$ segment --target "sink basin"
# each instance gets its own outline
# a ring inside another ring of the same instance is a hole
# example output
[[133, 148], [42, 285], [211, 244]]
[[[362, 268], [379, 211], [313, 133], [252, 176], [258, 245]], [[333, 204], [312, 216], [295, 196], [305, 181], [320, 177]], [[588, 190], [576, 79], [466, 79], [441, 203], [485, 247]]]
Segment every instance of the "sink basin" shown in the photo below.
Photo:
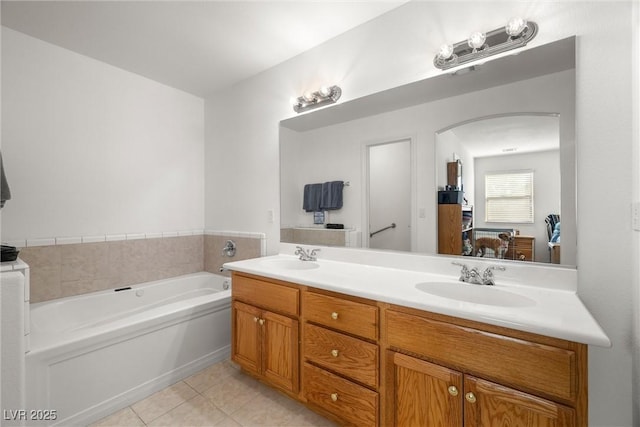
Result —
[[277, 268], [287, 270], [307, 270], [319, 268], [319, 264], [315, 262], [311, 261], [306, 261], [287, 259], [274, 259], [272, 260], [267, 260], [263, 261], [264, 264], [269, 266], [273, 268]]
[[488, 286], [470, 284], [459, 282], [423, 282], [415, 285], [416, 289], [435, 296], [442, 297], [454, 300], [486, 305], [508, 307], [523, 307], [532, 306], [536, 304], [535, 300], [518, 294]]

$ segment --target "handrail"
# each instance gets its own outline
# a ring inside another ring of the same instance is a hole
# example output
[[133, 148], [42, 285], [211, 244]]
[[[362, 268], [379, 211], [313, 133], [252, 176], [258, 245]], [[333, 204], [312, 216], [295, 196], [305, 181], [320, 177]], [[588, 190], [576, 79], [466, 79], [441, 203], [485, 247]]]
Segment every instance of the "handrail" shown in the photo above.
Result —
[[390, 225], [385, 227], [378, 230], [374, 232], [370, 233], [370, 238], [374, 236], [374, 235], [391, 228], [396, 228], [396, 224], [394, 223], [393, 223]]

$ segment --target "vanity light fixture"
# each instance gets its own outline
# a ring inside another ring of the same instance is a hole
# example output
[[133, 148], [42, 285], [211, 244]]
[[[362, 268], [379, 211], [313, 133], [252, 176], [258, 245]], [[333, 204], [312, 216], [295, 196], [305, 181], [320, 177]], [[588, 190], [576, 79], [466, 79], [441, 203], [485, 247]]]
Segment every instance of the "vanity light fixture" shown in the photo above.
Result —
[[525, 46], [537, 34], [538, 28], [536, 23], [518, 17], [510, 20], [505, 26], [486, 33], [479, 32], [475, 32], [470, 35], [467, 40], [452, 44], [446, 44], [441, 47], [433, 62], [436, 67], [443, 70], [457, 66], [478, 59], [487, 57], [510, 50]]
[[305, 92], [302, 96], [292, 99], [291, 101], [295, 112], [299, 113], [322, 106], [335, 103], [340, 97], [342, 92], [341, 88], [336, 85], [331, 86], [324, 86], [314, 92]]

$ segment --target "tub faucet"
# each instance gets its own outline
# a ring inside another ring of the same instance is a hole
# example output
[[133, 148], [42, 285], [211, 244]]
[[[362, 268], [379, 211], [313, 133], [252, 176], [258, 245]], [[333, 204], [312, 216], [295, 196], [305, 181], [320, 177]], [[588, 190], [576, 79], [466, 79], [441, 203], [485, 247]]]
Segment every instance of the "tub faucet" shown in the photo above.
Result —
[[297, 246], [295, 251], [294, 254], [299, 256], [299, 259], [303, 261], [316, 261], [317, 259], [317, 253], [321, 250], [317, 248], [316, 249], [312, 249], [310, 252], [299, 246]]

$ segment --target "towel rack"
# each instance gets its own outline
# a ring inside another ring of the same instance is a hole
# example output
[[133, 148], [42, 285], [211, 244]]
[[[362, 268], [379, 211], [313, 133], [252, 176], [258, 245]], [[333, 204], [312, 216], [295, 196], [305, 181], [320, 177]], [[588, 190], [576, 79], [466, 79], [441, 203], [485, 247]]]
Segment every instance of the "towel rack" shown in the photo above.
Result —
[[396, 224], [394, 223], [393, 223], [390, 225], [385, 227], [378, 230], [374, 232], [370, 233], [370, 238], [374, 236], [374, 235], [391, 228], [396, 228]]

